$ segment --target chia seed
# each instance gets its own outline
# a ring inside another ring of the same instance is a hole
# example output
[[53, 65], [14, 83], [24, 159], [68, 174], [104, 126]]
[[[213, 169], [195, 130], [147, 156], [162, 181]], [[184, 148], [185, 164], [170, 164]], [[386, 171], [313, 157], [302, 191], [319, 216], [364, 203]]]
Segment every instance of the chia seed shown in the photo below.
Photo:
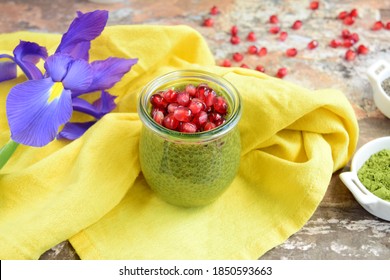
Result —
[[387, 78], [383, 81], [381, 85], [383, 89], [388, 96], [390, 96], [390, 77], [388, 78]]

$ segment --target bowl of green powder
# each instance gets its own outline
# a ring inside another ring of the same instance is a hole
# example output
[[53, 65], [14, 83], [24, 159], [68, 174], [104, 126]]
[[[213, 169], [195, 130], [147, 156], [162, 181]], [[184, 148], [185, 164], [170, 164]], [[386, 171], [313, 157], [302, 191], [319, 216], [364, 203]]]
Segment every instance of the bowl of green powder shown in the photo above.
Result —
[[373, 98], [376, 106], [386, 117], [390, 118], [390, 64], [383, 60], [379, 60], [370, 67], [367, 72], [368, 77], [373, 90]]
[[340, 173], [340, 178], [353, 195], [360, 205], [370, 213], [384, 220], [390, 221], [390, 136], [375, 139], [362, 146], [354, 155], [351, 164], [351, 171]]

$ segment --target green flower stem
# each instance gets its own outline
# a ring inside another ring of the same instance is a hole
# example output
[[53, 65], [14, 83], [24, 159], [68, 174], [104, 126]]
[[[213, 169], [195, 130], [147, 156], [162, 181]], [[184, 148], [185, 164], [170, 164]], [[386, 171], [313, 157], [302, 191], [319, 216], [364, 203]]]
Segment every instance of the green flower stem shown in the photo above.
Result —
[[19, 144], [14, 141], [10, 139], [0, 150], [0, 169], [6, 164], [11, 157], [15, 151]]

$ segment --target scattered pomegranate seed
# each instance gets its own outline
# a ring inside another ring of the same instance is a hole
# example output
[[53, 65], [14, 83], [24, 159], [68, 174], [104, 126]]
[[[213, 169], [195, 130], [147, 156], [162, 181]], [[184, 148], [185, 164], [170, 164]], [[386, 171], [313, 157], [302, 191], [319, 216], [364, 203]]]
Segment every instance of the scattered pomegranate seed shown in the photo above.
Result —
[[372, 25], [371, 30], [376, 31], [377, 31], [383, 28], [384, 26], [382, 22], [380, 21], [376, 21], [378, 22], [375, 22], [373, 26]]
[[353, 42], [354, 40], [354, 43], [357, 43], [359, 40], [360, 39], [358, 34], [356, 33], [352, 33], [354, 34], [351, 34], [350, 38]]
[[204, 126], [204, 131], [207, 131], [215, 128], [216, 126], [217, 125], [211, 122], [207, 122]]
[[332, 40], [331, 41], [329, 45], [333, 48], [336, 48], [342, 45], [342, 42], [340, 40], [334, 39]]
[[302, 25], [302, 21], [298, 20], [296, 20], [293, 24], [291, 28], [295, 30], [296, 30], [300, 29]]
[[211, 18], [206, 18], [203, 22], [203, 26], [208, 27], [212, 27], [214, 23], [214, 20]]
[[279, 23], [279, 20], [277, 15], [271, 15], [269, 19], [269, 21], [271, 24], [275, 24]]
[[246, 64], [244, 63], [239, 66], [242, 68], [251, 68]]
[[279, 69], [278, 70], [276, 74], [276, 75], [278, 78], [282, 78], [286, 76], [287, 74], [287, 68], [283, 67]]
[[260, 72], [264, 72], [263, 73], [265, 72], [265, 68], [261, 65], [258, 65], [258, 67], [257, 65], [255, 69]]
[[247, 40], [252, 42], [256, 41], [256, 36], [254, 32], [252, 31], [250, 32], [249, 32], [247, 36]]
[[318, 47], [318, 41], [316, 40], [311, 40], [313, 41], [309, 42], [307, 48], [310, 49], [314, 49]]
[[279, 40], [281, 41], [285, 41], [287, 39], [288, 35], [288, 33], [284, 31], [280, 33], [279, 36]]
[[233, 55], [233, 60], [237, 62], [238, 62], [242, 61], [244, 57], [241, 53], [237, 52], [236, 51]]
[[343, 23], [346, 25], [350, 25], [354, 24], [355, 21], [353, 17], [349, 15], [343, 20]]
[[231, 67], [231, 61], [228, 59], [224, 59], [221, 64], [221, 66], [226, 67]]
[[350, 39], [345, 39], [342, 44], [343, 47], [346, 48], [350, 48], [354, 43], [354, 41]]
[[349, 14], [350, 16], [354, 17], [358, 17], [358, 10], [355, 8], [351, 10]]
[[385, 26], [386, 29], [389, 30], [390, 30], [390, 22], [387, 22]]
[[317, 10], [319, 7], [319, 2], [317, 1], [314, 1], [310, 2], [309, 8], [313, 10]]
[[286, 54], [288, 57], [292, 57], [296, 56], [298, 52], [296, 48], [290, 48], [286, 50]]
[[252, 45], [248, 47], [248, 53], [251, 54], [257, 54], [258, 50], [256, 46], [254, 45]]
[[263, 56], [267, 55], [267, 48], [265, 47], [261, 47], [259, 50], [258, 54], [259, 56]]
[[356, 57], [356, 52], [352, 50], [349, 49], [345, 54], [345, 59], [348, 61], [353, 61]]
[[217, 6], [213, 6], [210, 10], [210, 14], [213, 15], [217, 15], [219, 12], [219, 10]]
[[344, 39], [348, 39], [351, 35], [350, 31], [348, 29], [344, 29], [343, 31], [342, 29], [341, 37]]
[[270, 33], [275, 34], [279, 33], [280, 29], [280, 27], [278, 26], [271, 26], [269, 30]]
[[360, 54], [364, 55], [368, 53], [368, 51], [369, 51], [367, 47], [363, 45], [359, 45], [357, 49], [357, 53]]
[[350, 15], [347, 11], [343, 11], [339, 13], [338, 18], [339, 19], [343, 20], [349, 15]]
[[236, 36], [238, 33], [238, 27], [235, 25], [234, 24], [231, 28], [231, 34], [232, 36]]
[[240, 42], [240, 38], [238, 36], [234, 35], [233, 37], [232, 35], [230, 42], [233, 44], [239, 44]]

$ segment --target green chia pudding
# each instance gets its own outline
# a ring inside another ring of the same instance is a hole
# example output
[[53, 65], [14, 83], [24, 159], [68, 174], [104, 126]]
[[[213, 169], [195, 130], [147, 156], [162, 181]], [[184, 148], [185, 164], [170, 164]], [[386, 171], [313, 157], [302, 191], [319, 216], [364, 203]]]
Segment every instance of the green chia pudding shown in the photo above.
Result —
[[152, 84], [146, 87], [141, 94], [139, 106], [140, 117], [144, 124], [141, 134], [140, 143], [140, 161], [143, 174], [150, 187], [163, 200], [174, 205], [188, 207], [193, 207], [206, 205], [214, 201], [224, 192], [234, 179], [239, 167], [241, 147], [240, 142], [240, 135], [237, 124], [241, 114], [240, 98], [234, 88], [226, 80], [208, 73], [197, 71], [188, 73], [184, 71], [178, 71], [180, 75], [174, 74], [171, 81], [166, 77], [161, 81], [157, 80], [157, 84]]

